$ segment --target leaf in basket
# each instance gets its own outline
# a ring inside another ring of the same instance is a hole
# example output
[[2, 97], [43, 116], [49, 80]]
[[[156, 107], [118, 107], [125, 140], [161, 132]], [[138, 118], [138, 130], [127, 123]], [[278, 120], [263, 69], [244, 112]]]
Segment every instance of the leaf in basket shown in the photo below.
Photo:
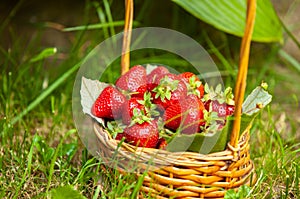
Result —
[[[243, 104], [242, 109], [241, 123], [240, 130], [240, 134], [241, 134], [251, 125], [261, 109], [265, 107], [270, 103], [272, 99], [272, 95], [271, 95], [265, 90], [263, 86], [259, 86], [254, 89], [246, 99]], [[230, 132], [231, 132], [233, 118], [227, 118], [229, 119], [230, 127]]]
[[100, 118], [95, 117], [91, 112], [91, 109], [95, 101], [99, 95], [103, 90], [105, 88], [109, 85], [108, 84], [101, 82], [100, 82], [97, 80], [93, 80], [82, 77], [81, 90], [80, 89], [81, 101], [82, 109], [85, 114], [87, 114], [98, 121], [100, 123], [103, 125], [104, 123], [104, 121]]
[[249, 116], [251, 116], [259, 111], [270, 103], [272, 99], [272, 95], [271, 95], [261, 86], [259, 86], [255, 88], [246, 99], [243, 104], [242, 106], [242, 110], [243, 114], [245, 114]]
[[157, 69], [157, 65], [147, 64], [146, 67], [146, 74], [150, 74], [156, 67]]
[[[243, 104], [242, 108], [242, 112], [240, 130], [240, 134], [242, 134], [253, 122], [256, 117], [259, 113], [259, 111], [270, 103], [272, 99], [272, 95], [271, 95], [265, 90], [263, 86], [259, 86], [254, 89], [246, 99]], [[229, 132], [233, 131], [232, 130], [233, 122], [234, 118], [232, 117], [228, 117], [227, 120], [229, 127]], [[228, 140], [229, 142], [229, 138], [228, 136]]]
[[[189, 12], [196, 17], [211, 25], [220, 30], [237, 36], [242, 37], [244, 34], [246, 11], [246, 1], [244, 0], [187, 0], [172, 0], [177, 4]], [[277, 15], [274, 9], [270, 0], [257, 0], [257, 10], [255, 23], [253, 35], [252, 40], [260, 42], [283, 42], [282, 28], [281, 24]]]
[[[254, 114], [250, 116], [245, 114], [242, 114], [241, 119], [240, 131], [240, 135], [248, 128], [251, 126], [254, 120], [258, 114], [258, 113]], [[233, 115], [232, 117], [228, 117], [227, 119], [228, 127], [228, 133], [227, 142], [231, 141], [230, 140], [230, 134], [232, 131], [233, 123], [234, 119]]]
[[198, 133], [190, 135], [185, 134], [181, 134], [174, 137], [171, 142], [167, 144], [167, 150], [173, 152], [188, 151], [197, 152], [202, 154], [206, 154], [215, 152], [222, 151], [225, 149], [227, 142], [229, 135], [228, 137], [229, 127], [229, 123], [227, 123], [221, 131], [212, 132], [208, 133]]

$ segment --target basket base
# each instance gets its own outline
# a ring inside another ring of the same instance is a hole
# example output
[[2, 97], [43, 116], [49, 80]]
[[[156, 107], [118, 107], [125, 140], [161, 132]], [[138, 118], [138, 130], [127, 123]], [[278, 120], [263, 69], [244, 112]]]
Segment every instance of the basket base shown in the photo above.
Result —
[[[150, 196], [154, 198], [160, 199], [177, 198], [214, 199], [223, 199], [225, 195], [227, 190], [232, 189], [237, 191], [239, 187], [243, 185], [252, 186], [257, 182], [257, 176], [254, 170], [254, 165], [251, 160], [250, 166], [251, 164], [251, 169], [245, 176], [236, 178], [225, 178], [223, 182], [222, 181], [216, 182], [209, 184], [205, 184], [191, 185], [184, 185], [189, 182], [182, 180], [181, 184], [180, 181], [174, 178], [174, 183], [167, 184], [163, 183], [157, 181], [158, 178], [157, 174], [151, 174], [150, 173], [151, 177], [146, 176], [144, 180], [143, 186], [141, 187], [140, 192], [139, 198], [147, 198]], [[211, 176], [204, 176], [207, 178], [214, 178]], [[186, 177], [180, 176], [184, 178], [190, 178]]]

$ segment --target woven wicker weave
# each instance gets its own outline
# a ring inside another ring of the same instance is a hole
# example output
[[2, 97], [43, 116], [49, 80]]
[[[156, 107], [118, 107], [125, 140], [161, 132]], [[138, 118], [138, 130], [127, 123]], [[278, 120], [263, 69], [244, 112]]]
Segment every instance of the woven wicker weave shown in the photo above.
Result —
[[[98, 155], [113, 167], [121, 171], [127, 172], [131, 170], [138, 176], [146, 174], [140, 192], [140, 198], [151, 195], [156, 198], [223, 198], [227, 189], [235, 189], [244, 184], [251, 185], [256, 181], [256, 177], [253, 163], [250, 158], [250, 152], [249, 137], [250, 125], [239, 137], [241, 110], [241, 106], [244, 94], [248, 63], [250, 44], [255, 15], [256, 5], [256, 0], [248, 0], [247, 20], [246, 24], [245, 35], [242, 42], [240, 65], [237, 83], [235, 91], [236, 103], [236, 107], [238, 110], [234, 113], [236, 118], [230, 140], [225, 150], [220, 152], [205, 155], [193, 152], [170, 152], [163, 150], [148, 148], [136, 147], [113, 139], [108, 132], [97, 123], [94, 123], [94, 131], [99, 140], [99, 148]], [[122, 70], [122, 74], [126, 72], [129, 68], [129, 52], [130, 34], [133, 11], [133, 0], [126, 0], [125, 32], [123, 41]]]
[[[99, 156], [113, 167], [126, 171], [135, 169], [136, 176], [143, 175], [146, 168], [148, 173], [145, 177], [141, 191], [150, 193], [158, 198], [180, 197], [215, 198], [223, 197], [227, 189], [236, 188], [244, 184], [250, 185], [254, 183], [256, 179], [255, 173], [253, 173], [254, 167], [253, 163], [250, 158], [249, 149], [249, 128], [244, 132], [239, 141], [237, 149], [229, 145], [225, 151], [205, 155], [192, 152], [183, 152], [178, 153], [150, 148], [135, 147], [129, 144], [114, 140], [98, 123], [94, 123], [94, 131], [99, 139]], [[234, 152], [238, 152], [236, 157], [234, 157]]]

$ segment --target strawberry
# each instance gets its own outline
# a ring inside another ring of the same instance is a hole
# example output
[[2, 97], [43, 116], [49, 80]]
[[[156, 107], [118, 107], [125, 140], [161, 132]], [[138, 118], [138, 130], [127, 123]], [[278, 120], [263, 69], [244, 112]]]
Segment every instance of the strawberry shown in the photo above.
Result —
[[146, 92], [148, 87], [147, 88], [147, 84], [143, 84], [145, 85], [142, 85], [139, 87], [138, 88], [136, 91], [131, 94], [131, 97], [138, 97], [143, 98], [144, 93]]
[[206, 110], [209, 111], [217, 112], [219, 117], [224, 117], [233, 115], [235, 109], [234, 105], [229, 105], [225, 103], [219, 103], [218, 100], [214, 100], [212, 101], [210, 100], [206, 102], [205, 105]]
[[166, 142], [165, 138], [159, 138], [159, 140], [158, 140], [156, 148], [158, 149], [162, 149], [165, 150], [167, 146], [167, 140]]
[[147, 75], [147, 83], [151, 83], [155, 82], [155, 81], [157, 77], [162, 75], [164, 74], [168, 74], [169, 72], [170, 71], [166, 68], [162, 66], [158, 66], [158, 67], [151, 71], [151, 73]]
[[125, 135], [124, 133], [118, 133], [116, 136], [115, 140], [123, 140], [121, 139], [126, 136]]
[[203, 104], [202, 102], [197, 96], [193, 95], [189, 95], [186, 100], [181, 105], [180, 103], [174, 104], [168, 107], [165, 112], [164, 115], [165, 126], [170, 129], [175, 130], [176, 130], [181, 127], [181, 133], [187, 134], [191, 134], [195, 133], [199, 131], [201, 126], [205, 124], [203, 110], [205, 109]]
[[145, 92], [143, 98], [137, 97], [139, 98], [133, 97], [126, 102], [123, 109], [122, 120], [124, 124], [141, 123], [146, 122], [144, 121], [149, 121], [154, 117], [159, 116], [159, 112], [156, 109], [156, 105], [151, 102], [152, 98], [151, 99], [151, 95], [149, 92]]
[[172, 74], [168, 73], [170, 74], [166, 74], [158, 76], [155, 81], [154, 84], [158, 84], [152, 91], [153, 102], [161, 107], [165, 109], [169, 106], [173, 104], [179, 103], [183, 100], [184, 100], [187, 94], [187, 88], [184, 82], [179, 79], [176, 74]]
[[226, 88], [224, 92], [222, 90], [221, 85], [218, 85], [215, 89], [211, 88], [210, 88], [206, 85], [205, 84], [205, 89], [207, 94], [204, 97], [206, 110], [210, 112], [217, 112], [219, 117], [224, 117], [229, 116], [233, 114], [235, 109], [233, 97], [232, 90], [230, 87]]
[[143, 101], [143, 98], [140, 98], [134, 97], [126, 101], [124, 107], [123, 111], [122, 118], [123, 123], [128, 125], [129, 124], [131, 123], [131, 120], [133, 116], [138, 117], [138, 115], [145, 115], [145, 110], [146, 112], [144, 105], [139, 101]]
[[137, 123], [131, 126], [126, 127], [124, 130], [125, 138], [126, 138], [126, 142], [131, 144], [135, 146], [141, 147], [154, 148], [158, 145], [157, 144], [159, 137], [159, 133], [157, 123], [154, 119], [153, 121], [147, 122], [140, 124]]
[[[118, 88], [124, 90], [124, 91], [135, 92], [139, 89], [138, 88], [144, 85], [146, 85], [146, 72], [145, 68], [140, 65], [139, 65], [132, 67], [130, 70], [123, 75], [117, 79], [116, 83], [115, 83]], [[138, 92], [146, 91], [146, 87], [144, 90]], [[143, 96], [143, 93], [142, 94]]]
[[194, 94], [201, 98], [204, 96], [204, 87], [202, 83], [199, 79], [194, 73], [189, 72], [185, 72], [178, 75], [185, 83], [188, 89], [188, 93], [190, 94]]
[[96, 116], [97, 117], [111, 119], [118, 119], [121, 117], [124, 104], [126, 100], [125, 96], [115, 88], [112, 86], [108, 86], [102, 91], [94, 103], [91, 110], [92, 114]]
[[153, 89], [159, 85], [156, 83], [147, 83], [147, 91], [150, 91], [148, 92], [153, 93]]

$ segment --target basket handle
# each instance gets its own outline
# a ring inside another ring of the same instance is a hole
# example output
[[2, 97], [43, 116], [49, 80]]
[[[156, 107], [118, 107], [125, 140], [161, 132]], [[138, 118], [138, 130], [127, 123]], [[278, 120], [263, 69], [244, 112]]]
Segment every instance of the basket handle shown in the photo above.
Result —
[[125, 0], [125, 20], [124, 29], [123, 44], [122, 48], [121, 67], [121, 73], [122, 75], [128, 71], [129, 70], [130, 62], [130, 47], [131, 37], [133, 18], [133, 0]]
[[244, 98], [245, 91], [246, 87], [246, 82], [248, 69], [250, 49], [251, 40], [254, 27], [255, 18], [256, 14], [256, 0], [247, 0], [247, 6], [246, 25], [244, 34], [240, 50], [240, 55], [238, 75], [237, 78], [234, 92], [235, 96], [235, 111], [234, 116], [235, 120], [234, 121], [230, 139], [230, 145], [236, 148], [238, 144], [240, 128], [241, 123], [242, 105]]
[[[242, 105], [244, 97], [246, 86], [246, 82], [248, 69], [250, 49], [251, 40], [254, 27], [255, 18], [256, 14], [256, 0], [247, 0], [247, 8], [246, 21], [245, 32], [242, 41], [240, 52], [239, 69], [235, 89], [234, 91], [235, 95], [235, 106], [236, 106], [234, 115], [235, 119], [234, 121], [230, 139], [230, 145], [236, 148], [238, 143], [239, 137], [242, 109]], [[122, 51], [121, 64], [121, 74], [125, 73], [129, 70], [130, 62], [130, 47], [131, 37], [133, 18], [133, 12], [134, 8], [133, 4], [133, 0], [125, 0], [125, 18], [124, 31]]]

